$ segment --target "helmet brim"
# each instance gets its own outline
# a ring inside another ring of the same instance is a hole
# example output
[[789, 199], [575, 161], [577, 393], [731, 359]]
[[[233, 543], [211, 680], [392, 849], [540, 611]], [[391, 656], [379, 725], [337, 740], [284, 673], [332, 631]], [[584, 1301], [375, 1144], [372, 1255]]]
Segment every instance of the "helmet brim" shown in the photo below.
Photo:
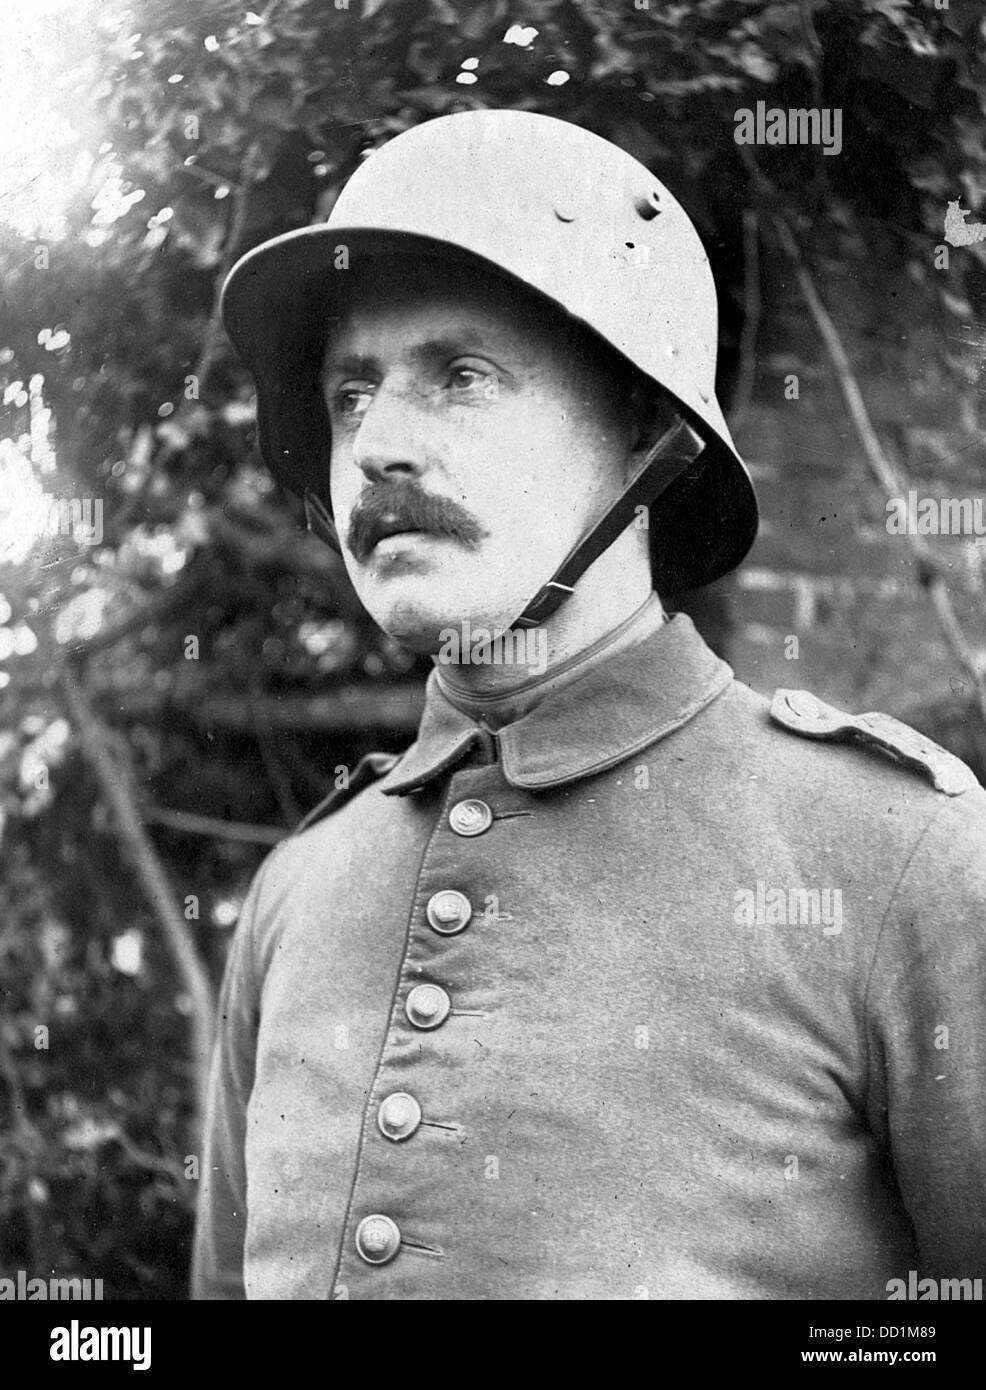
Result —
[[[336, 266], [343, 248], [348, 266], [372, 255], [416, 255], [481, 267], [552, 304], [597, 338], [594, 328], [567, 308], [487, 259], [450, 242], [387, 229], [320, 225], [289, 232], [260, 246], [237, 262], [224, 287], [221, 302], [222, 319], [233, 344], [256, 384], [258, 441], [262, 456], [276, 478], [296, 492], [314, 491], [329, 509], [330, 424], [321, 385], [324, 354], [333, 315], [337, 314], [348, 271]], [[669, 596], [707, 585], [733, 570], [747, 554], [757, 534], [758, 508], [752, 481], [738, 454], [664, 383], [659, 382], [707, 444], [697, 467], [668, 488], [650, 512], [651, 579], [659, 594]], [[640, 371], [624, 357], [630, 371]], [[606, 345], [621, 358], [618, 348]]]

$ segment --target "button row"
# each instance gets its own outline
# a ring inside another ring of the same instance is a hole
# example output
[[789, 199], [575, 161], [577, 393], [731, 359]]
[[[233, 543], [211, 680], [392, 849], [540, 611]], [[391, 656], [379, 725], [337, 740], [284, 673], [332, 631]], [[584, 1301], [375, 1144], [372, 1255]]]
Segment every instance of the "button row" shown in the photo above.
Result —
[[[354, 1243], [358, 1254], [368, 1265], [388, 1264], [397, 1254], [401, 1244], [401, 1230], [391, 1217], [375, 1212], [363, 1218], [357, 1226]], [[419, 1102], [407, 1092], [395, 1092], [385, 1098], [378, 1107], [377, 1122], [381, 1135], [394, 1142], [401, 1142], [414, 1134], [423, 1121]], [[405, 1013], [410, 1023], [418, 1029], [429, 1030], [441, 1025], [451, 1012], [451, 998], [444, 989], [434, 984], [421, 984], [410, 990], [405, 1003]], [[432, 895], [426, 906], [426, 917], [433, 930], [442, 935], [453, 935], [465, 929], [473, 914], [468, 897], [456, 890], [442, 890]], [[487, 803], [477, 799], [468, 799], [454, 805], [449, 812], [449, 826], [455, 834], [468, 839], [483, 834], [492, 825], [493, 813]]]

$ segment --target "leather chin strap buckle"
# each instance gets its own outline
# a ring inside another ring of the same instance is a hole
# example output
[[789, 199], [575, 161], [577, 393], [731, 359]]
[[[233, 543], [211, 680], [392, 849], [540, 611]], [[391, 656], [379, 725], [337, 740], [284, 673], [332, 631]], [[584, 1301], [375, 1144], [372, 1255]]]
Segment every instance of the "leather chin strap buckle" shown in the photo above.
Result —
[[530, 628], [542, 625], [574, 591], [574, 585], [582, 575], [632, 521], [637, 507], [651, 504], [704, 452], [705, 444], [695, 430], [684, 420], [678, 420], [654, 445], [620, 496], [569, 553], [551, 578], [537, 593], [510, 627]]

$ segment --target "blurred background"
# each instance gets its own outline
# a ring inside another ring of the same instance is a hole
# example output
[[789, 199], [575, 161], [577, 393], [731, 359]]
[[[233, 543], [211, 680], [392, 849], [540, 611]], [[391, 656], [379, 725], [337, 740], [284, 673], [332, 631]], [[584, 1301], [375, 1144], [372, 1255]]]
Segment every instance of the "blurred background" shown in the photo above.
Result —
[[[251, 384], [232, 356], [217, 319], [217, 292], [234, 259], [264, 238], [323, 218], [358, 161], [402, 129], [446, 112], [481, 106], [534, 108], [590, 128], [626, 147], [671, 187], [697, 224], [713, 262], [721, 303], [720, 397], [758, 485], [765, 518], [759, 542], [741, 570], [702, 595], [669, 596], [755, 689], [801, 685], [840, 705], [894, 712], [961, 755], [986, 779], [984, 555], [976, 536], [891, 536], [886, 509], [891, 496], [983, 498], [986, 240], [951, 246], [943, 238], [949, 201], [986, 221], [986, 25], [982, 4], [950, 0], [270, 0], [254, 12], [231, 0], [5, 0], [0, 105], [0, 1275], [102, 1277], [107, 1298], [185, 1298], [197, 1175], [197, 1131], [218, 979], [248, 881], [265, 852], [370, 749], [399, 750], [413, 738], [427, 666], [397, 649], [361, 612], [335, 555], [304, 531], [299, 502], [275, 487], [256, 455]], [[842, 109], [842, 148], [737, 145], [735, 112], [765, 106]]]

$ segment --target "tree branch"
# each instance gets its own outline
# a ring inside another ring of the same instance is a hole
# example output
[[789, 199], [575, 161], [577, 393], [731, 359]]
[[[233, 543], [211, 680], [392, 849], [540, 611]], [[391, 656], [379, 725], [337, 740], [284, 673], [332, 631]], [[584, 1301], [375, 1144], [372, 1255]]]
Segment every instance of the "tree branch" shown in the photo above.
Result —
[[302, 813], [294, 796], [290, 780], [280, 762], [271, 741], [269, 727], [256, 709], [262, 698], [255, 689], [248, 698], [253, 718], [253, 729], [259, 752], [277, 801], [285, 826], [293, 826], [301, 819]]
[[259, 844], [273, 846], [285, 838], [288, 832], [276, 827], [229, 821], [219, 818], [152, 805], [145, 805], [141, 808], [144, 821], [171, 829], [183, 834], [197, 835], [237, 842]]
[[137, 1146], [121, 1128], [114, 1136], [114, 1140], [131, 1160], [139, 1167], [166, 1175], [174, 1180], [187, 1205], [194, 1205], [189, 1195], [191, 1186], [185, 1176], [184, 1166], [178, 1161], [154, 1154]]
[[190, 1024], [197, 1113], [197, 1133], [201, 1133], [212, 1050], [215, 1002], [210, 981], [185, 922], [175, 904], [172, 889], [152, 843], [141, 822], [138, 794], [129, 755], [123, 747], [114, 750], [109, 732], [91, 706], [86, 690], [66, 663], [59, 674], [65, 698], [80, 735], [81, 746], [115, 818], [117, 831], [157, 920], [184, 987], [191, 1000]]
[[[4, 1029], [0, 1026], [0, 1078], [8, 1090], [10, 1115], [10, 1142], [7, 1152], [5, 1180], [13, 1190], [21, 1189], [19, 1196], [26, 1229], [26, 1263], [28, 1269], [40, 1267], [44, 1252], [44, 1234], [37, 1204], [32, 1198], [29, 1188], [29, 1180], [44, 1152], [44, 1145], [41, 1135], [29, 1117], [27, 1099], [15, 1061], [8, 1047]], [[14, 1159], [10, 1159], [10, 1146], [14, 1152]]]
[[187, 610], [201, 586], [197, 577], [161, 591], [141, 607], [136, 607], [129, 613], [99, 630], [92, 636], [68, 645], [65, 649], [75, 657], [84, 656], [88, 657], [111, 646], [150, 625], [163, 620], [179, 609]]
[[[773, 222], [779, 241], [793, 268], [800, 292], [824, 344], [872, 474], [889, 496], [903, 496], [907, 490], [885, 452], [874, 428], [840, 336], [817, 291], [795, 237], [783, 216], [774, 216]], [[986, 730], [986, 677], [964, 635], [937, 559], [922, 536], [905, 533], [905, 539], [913, 554], [921, 582], [927, 590], [947, 644], [957, 662], [970, 679], [975, 704]]]
[[739, 348], [739, 370], [730, 421], [731, 429], [741, 425], [748, 411], [754, 386], [756, 361], [755, 355], [761, 315], [759, 239], [759, 220], [755, 208], [745, 207], [743, 213], [744, 283], [744, 316]]
[[200, 390], [204, 391], [207, 378], [218, 351], [221, 338], [220, 300], [223, 286], [231, 268], [245, 228], [254, 179], [254, 172], [259, 146], [255, 143], [248, 147], [243, 164], [242, 181], [233, 188], [231, 217], [224, 247], [222, 261], [214, 281], [212, 305], [199, 357], [193, 370]]
[[258, 728], [270, 732], [349, 732], [393, 730], [403, 733], [416, 732], [424, 704], [424, 688], [419, 684], [383, 691], [368, 683], [341, 687], [331, 696], [268, 698], [254, 701], [236, 696], [166, 698], [136, 691], [107, 691], [106, 700], [111, 699], [115, 719], [160, 721], [170, 709], [198, 727], [257, 735]]

